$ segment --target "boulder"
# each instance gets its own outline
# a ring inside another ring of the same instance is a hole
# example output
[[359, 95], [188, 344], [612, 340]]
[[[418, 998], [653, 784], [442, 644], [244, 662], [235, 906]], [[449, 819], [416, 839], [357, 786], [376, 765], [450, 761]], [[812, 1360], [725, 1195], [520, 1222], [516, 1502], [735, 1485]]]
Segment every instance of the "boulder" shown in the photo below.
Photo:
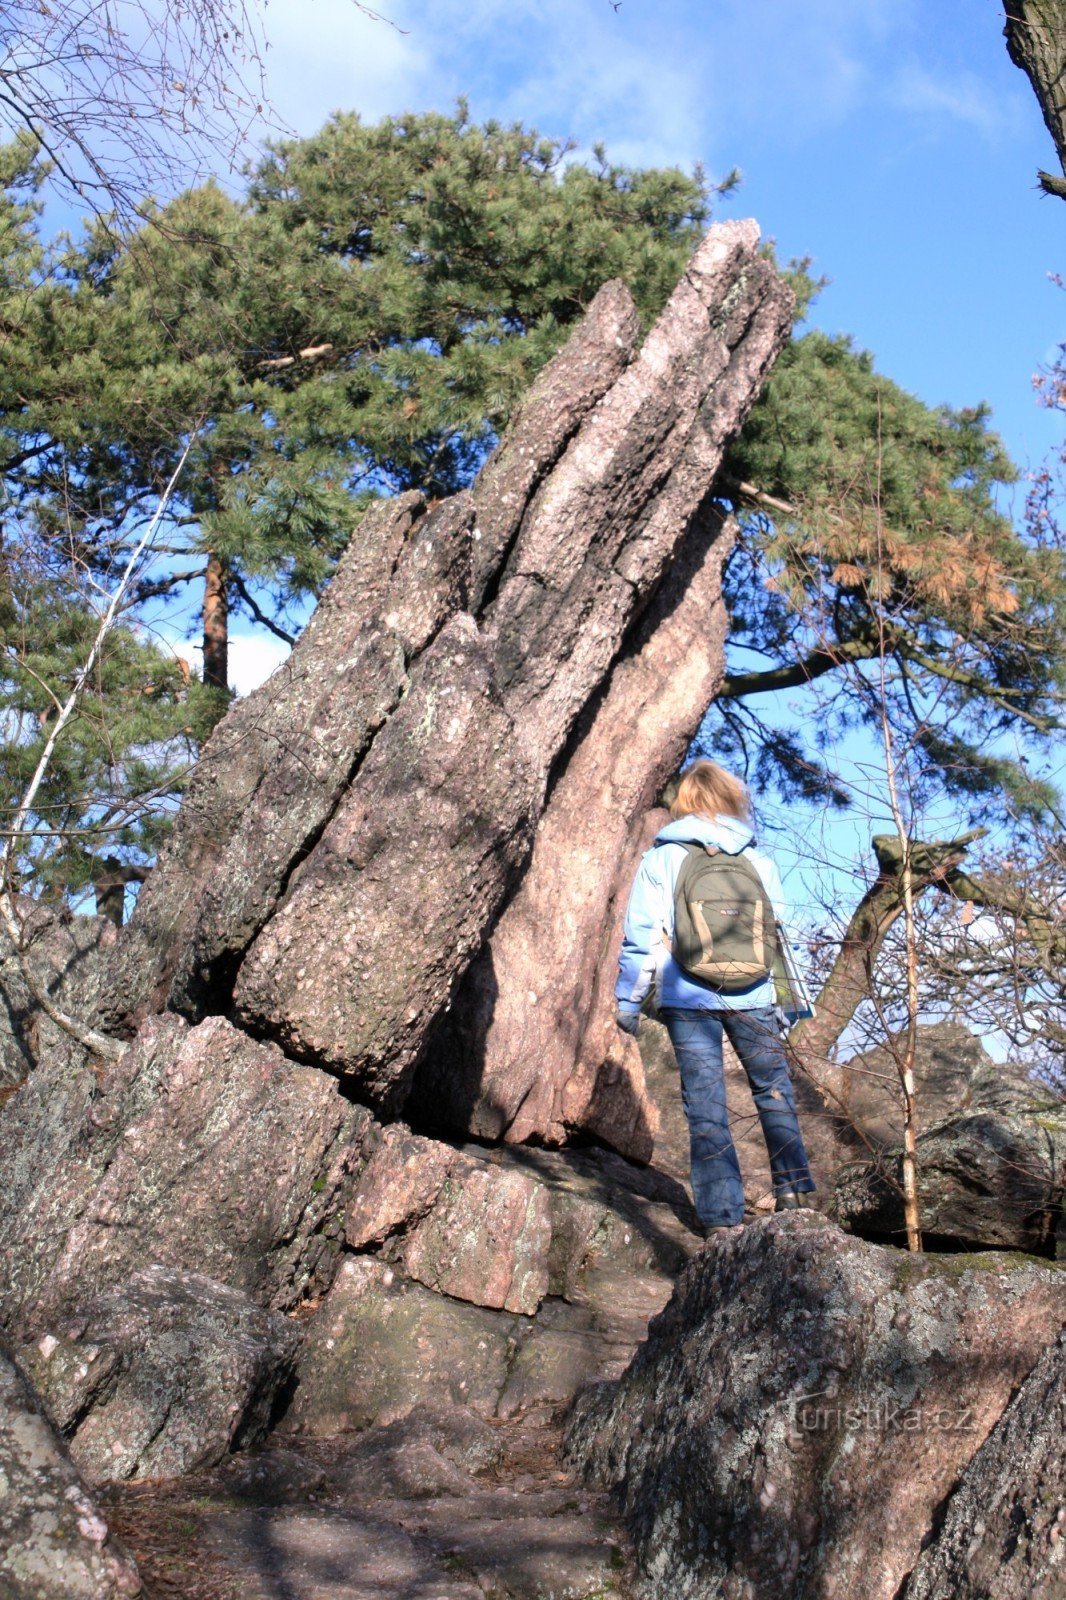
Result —
[[922, 1552], [902, 1593], [901, 1600], [1058, 1600], [1066, 1590], [1066, 1410], [1066, 1334], [1050, 1345], [964, 1472], [950, 1498], [935, 1538]]
[[256, 1043], [219, 1017], [193, 1028], [172, 1015], [149, 1019], [122, 1058], [99, 1077], [92, 1067], [56, 1061], [38, 1068], [4, 1108], [0, 1155], [0, 1322], [27, 1336], [45, 1332], [97, 1295], [151, 1263], [203, 1273], [269, 1306], [286, 1309], [330, 1282], [341, 1245], [344, 1207], [371, 1119], [366, 1111], [351, 1105], [324, 1073], [289, 1062], [275, 1046]]
[[387, 1130], [364, 1171], [346, 1221], [347, 1243], [356, 1247], [383, 1241], [403, 1230], [390, 1248], [389, 1259], [402, 1265], [405, 1275], [440, 1292], [475, 1304], [533, 1314], [548, 1290], [551, 1221], [548, 1197], [544, 1187], [518, 1171], [502, 1169], [437, 1142], [410, 1134], [401, 1124]]
[[103, 1515], [79, 1476], [67, 1452], [43, 1414], [28, 1383], [5, 1356], [0, 1353], [0, 1591], [6, 1600], [131, 1600], [143, 1591], [135, 1564], [112, 1537]]
[[[1066, 1104], [1032, 1082], [1018, 1081], [990, 1064], [970, 1079], [969, 1098], [972, 1108], [928, 1130], [916, 1141], [920, 1225], [927, 1240], [951, 1248], [1005, 1248], [1052, 1256], [1061, 1237], [1066, 1170]], [[840, 1168], [830, 1209], [836, 1219], [862, 1237], [897, 1240], [905, 1237], [901, 1197], [902, 1151], [891, 1148], [872, 1161], [855, 1162]]]
[[305, 1434], [321, 1437], [396, 1421], [418, 1407], [443, 1403], [465, 1406], [491, 1417], [506, 1379], [522, 1318], [451, 1299], [403, 1278], [384, 1261], [352, 1256], [344, 1263], [322, 1304], [304, 1325], [293, 1400], [279, 1425], [280, 1435]]
[[[944, 1021], [917, 1028], [914, 1061], [917, 1124], [920, 1134], [952, 1117], [971, 1110], [988, 1109], [990, 1102], [1005, 1094], [1025, 1092], [1028, 1075], [1016, 1065], [992, 1062], [981, 1041], [959, 1021]], [[902, 1113], [897, 1062], [906, 1041], [900, 1037], [844, 1061], [839, 1072], [842, 1107], [860, 1135], [860, 1150], [864, 1140], [886, 1148], [902, 1143]]]
[[[395, 1421], [415, 1408], [445, 1400], [489, 1418], [536, 1414], [546, 1421], [587, 1381], [621, 1372], [652, 1316], [666, 1303], [675, 1273], [698, 1243], [688, 1198], [673, 1181], [603, 1150], [548, 1151], [512, 1146], [490, 1152], [472, 1145], [458, 1149], [393, 1126], [378, 1135], [346, 1219], [349, 1242], [365, 1253], [347, 1258], [326, 1298], [305, 1321], [292, 1404], [279, 1425], [282, 1434], [307, 1433], [318, 1436]], [[508, 1290], [534, 1283], [525, 1314], [507, 1309]]]
[[568, 1435], [568, 1454], [595, 1480], [618, 1488], [653, 1600], [696, 1600], [717, 1593], [757, 1600], [829, 1600], [861, 1593], [865, 1600], [893, 1600], [933, 1530], [941, 1504], [1038, 1360], [1066, 1311], [1066, 1280], [1055, 1268], [1006, 1256], [911, 1256], [849, 1237], [813, 1212], [776, 1216], [715, 1238], [684, 1270], [669, 1304], [620, 1381], [588, 1390], [576, 1404]]
[[62, 1324], [17, 1351], [20, 1367], [31, 1377], [54, 1426], [67, 1438], [73, 1460], [91, 1483], [117, 1479], [177, 1477], [216, 1464], [231, 1450], [258, 1442], [267, 1432], [275, 1397], [289, 1375], [300, 1337], [290, 1320], [259, 1308], [244, 1295], [200, 1275], [156, 1266], [135, 1274], [128, 1282], [96, 1299], [71, 1323]]
[[675, 1183], [605, 1153], [490, 1150], [477, 1146], [454, 1147], [410, 1132], [403, 1124], [393, 1124], [376, 1137], [368, 1162], [358, 1178], [346, 1220], [346, 1242], [356, 1250], [376, 1249], [406, 1276], [453, 1297], [480, 1305], [533, 1315], [546, 1294], [580, 1299], [589, 1263], [606, 1254], [638, 1271], [657, 1266], [669, 1274], [685, 1259], [694, 1218], [687, 1196]]

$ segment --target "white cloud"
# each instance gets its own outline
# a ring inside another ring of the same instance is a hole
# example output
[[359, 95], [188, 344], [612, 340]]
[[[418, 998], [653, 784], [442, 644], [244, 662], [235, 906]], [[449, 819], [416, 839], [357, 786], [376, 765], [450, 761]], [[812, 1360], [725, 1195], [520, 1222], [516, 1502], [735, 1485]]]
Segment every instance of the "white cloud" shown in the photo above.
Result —
[[552, 136], [573, 136], [584, 150], [601, 138], [614, 158], [637, 164], [691, 164], [702, 157], [717, 171], [733, 166], [751, 142], [802, 139], [866, 111], [892, 81], [896, 109], [923, 115], [935, 108], [976, 119], [983, 112], [982, 85], [964, 78], [942, 87], [931, 74], [897, 68], [920, 48], [922, 11], [915, 0], [720, 0], [712, 8], [695, 0], [625, 0], [617, 12], [604, 0], [382, 0], [382, 8], [405, 32], [368, 17], [343, 0], [272, 0], [269, 15], [268, 87], [279, 112], [302, 133], [317, 129], [333, 109], [355, 109], [369, 119], [405, 110], [450, 109], [459, 95], [469, 93], [473, 116], [533, 123]]
[[974, 74], [966, 71], [944, 79], [916, 63], [911, 63], [900, 70], [886, 88], [886, 100], [900, 110], [920, 115], [946, 116], [969, 125], [986, 134], [996, 134], [1010, 122], [1015, 105], [993, 95], [989, 87]]
[[279, 119], [302, 136], [317, 131], [334, 110], [357, 110], [369, 121], [408, 109], [421, 110], [433, 74], [427, 34], [401, 31], [386, 21], [374, 20], [346, 0], [275, 0], [266, 15], [269, 46], [266, 58], [267, 85], [272, 106]]

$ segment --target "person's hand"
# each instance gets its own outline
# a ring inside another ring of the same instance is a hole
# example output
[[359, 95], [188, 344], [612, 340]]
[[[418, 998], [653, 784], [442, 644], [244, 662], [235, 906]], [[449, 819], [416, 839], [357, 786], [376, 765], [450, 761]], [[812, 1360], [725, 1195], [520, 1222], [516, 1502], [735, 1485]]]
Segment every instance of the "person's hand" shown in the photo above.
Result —
[[619, 1005], [616, 1012], [616, 1024], [624, 1032], [635, 1038], [639, 1033], [642, 1018], [640, 1008], [633, 1009]]

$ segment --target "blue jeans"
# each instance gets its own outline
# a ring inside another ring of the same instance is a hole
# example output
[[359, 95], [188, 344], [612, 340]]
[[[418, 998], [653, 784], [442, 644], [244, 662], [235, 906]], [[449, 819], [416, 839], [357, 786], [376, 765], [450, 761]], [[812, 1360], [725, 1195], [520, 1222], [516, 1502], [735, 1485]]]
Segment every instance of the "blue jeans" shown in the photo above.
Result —
[[658, 1013], [668, 1029], [681, 1075], [682, 1097], [690, 1132], [692, 1189], [697, 1213], [703, 1225], [737, 1224], [743, 1220], [744, 1193], [738, 1160], [729, 1127], [723, 1069], [723, 1030], [728, 1036], [746, 1072], [768, 1151], [775, 1195], [788, 1190], [805, 1193], [815, 1190], [800, 1129], [783, 1043], [773, 1009], [703, 1011], [665, 1007]]

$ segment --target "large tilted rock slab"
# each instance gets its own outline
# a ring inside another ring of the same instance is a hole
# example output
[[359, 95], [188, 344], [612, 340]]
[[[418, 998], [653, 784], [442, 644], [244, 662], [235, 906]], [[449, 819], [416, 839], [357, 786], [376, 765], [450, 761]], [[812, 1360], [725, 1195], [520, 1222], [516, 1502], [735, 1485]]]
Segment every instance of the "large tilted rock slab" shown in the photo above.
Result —
[[259, 936], [239, 973], [235, 994], [238, 1017], [251, 1032], [276, 1039], [287, 1052], [356, 1079], [360, 1094], [388, 1113], [399, 1109], [428, 1027], [449, 998], [455, 976], [480, 946], [483, 931], [527, 851], [543, 781], [499, 699], [486, 644], [473, 620], [460, 614], [449, 623], [420, 661], [406, 698], [378, 739], [330, 826], [301, 871], [286, 903]]
[[7, 1600], [131, 1600], [143, 1591], [135, 1565], [111, 1536], [106, 1522], [26, 1382], [7, 1357], [0, 1353], [0, 1593]]
[[207, 742], [191, 778], [176, 825], [119, 941], [105, 1014], [112, 1025], [128, 1029], [146, 1011], [168, 1005], [195, 1019], [224, 1006], [241, 956], [275, 909], [293, 867], [316, 843], [382, 724], [409, 688], [409, 670], [452, 613], [481, 603], [521, 521], [529, 495], [559, 456], [582, 419], [617, 378], [631, 356], [639, 327], [631, 296], [621, 285], [611, 283], [596, 296], [585, 319], [554, 362], [539, 376], [475, 489], [429, 511], [417, 492], [382, 502], [367, 513], [313, 617], [288, 659], [259, 690], [233, 707]]
[[219, 1017], [192, 1028], [176, 1015], [149, 1019], [120, 1061], [105, 1071], [58, 1062], [40, 1066], [4, 1108], [0, 1163], [0, 1324], [43, 1334], [58, 1319], [152, 1263], [205, 1273], [273, 1307], [286, 1308], [331, 1280], [340, 1246], [343, 1210], [370, 1121], [367, 1112], [348, 1103], [325, 1074], [288, 1061], [276, 1047], [257, 1044]]
[[654, 1112], [644, 1088], [639, 1049], [614, 1026], [613, 984], [625, 902], [635, 861], [645, 843], [643, 819], [681, 758], [719, 682], [723, 663], [725, 613], [720, 590], [722, 564], [732, 544], [733, 524], [713, 509], [694, 524], [629, 648], [611, 671], [605, 690], [577, 723], [564, 769], [555, 780], [522, 882], [466, 976], [419, 1069], [412, 1106], [422, 1118], [485, 1138], [561, 1143], [576, 1130], [590, 1132], [632, 1158], [648, 1160], [654, 1143]]
[[654, 1600], [703, 1600], [729, 1593], [751, 1600], [831, 1600], [861, 1593], [865, 1600], [892, 1600], [917, 1560], [944, 1499], [1038, 1361], [1066, 1312], [1066, 1280], [1057, 1269], [1002, 1256], [912, 1256], [850, 1238], [813, 1214], [775, 1217], [717, 1238], [683, 1272], [670, 1303], [619, 1383], [596, 1387], [578, 1400], [569, 1433], [569, 1453], [600, 1483], [618, 1485]]
[[[1008, 1248], [1052, 1256], [1064, 1235], [1063, 1210], [1066, 1187], [1066, 1105], [1032, 1082], [1025, 1082], [989, 1063], [970, 1081], [970, 1108], [930, 1129], [917, 1139], [919, 1211], [924, 1234], [937, 1243], [968, 1248]], [[899, 1240], [905, 1236], [901, 1195], [902, 1157], [899, 1148], [880, 1153], [876, 1160], [850, 1163], [839, 1170], [830, 1211], [842, 1224], [865, 1237]]]
[[256, 1305], [246, 1296], [201, 1275], [156, 1266], [139, 1273], [17, 1351], [18, 1364], [34, 1383], [53, 1424], [67, 1440], [74, 1462], [91, 1483], [117, 1479], [176, 1477], [218, 1464], [232, 1449], [257, 1443], [266, 1433], [275, 1399], [290, 1373], [300, 1338], [292, 1321]]
[[208, 739], [194, 768], [175, 824], [115, 951], [104, 1019], [127, 1030], [148, 1011], [170, 1004], [199, 1016], [219, 985], [224, 985], [245, 947], [271, 912], [294, 862], [317, 838], [376, 731], [403, 693], [407, 676], [401, 642], [376, 620], [374, 601], [380, 602], [391, 569], [425, 504], [420, 495], [410, 493], [373, 508], [294, 652], [256, 693], [236, 703]]
[[903, 1600], [1058, 1600], [1066, 1590], [1066, 1361], [1065, 1334], [1050, 1345], [968, 1467], [951, 1496], [935, 1540], [923, 1550], [902, 1594]]
[[[475, 488], [426, 512], [410, 501], [359, 530], [369, 549], [341, 564], [323, 623], [294, 652], [289, 668], [227, 717], [209, 747], [206, 775], [191, 786], [188, 813], [136, 912], [123, 948], [148, 960], [153, 979], [110, 1008], [112, 1026], [127, 1026], [145, 1007], [169, 1005], [194, 1018], [230, 1005], [249, 1032], [278, 1040], [289, 1054], [352, 1078], [358, 1095], [392, 1115], [402, 1104], [425, 1040], [525, 864], [552, 765], [708, 498], [726, 443], [741, 425], [791, 325], [791, 294], [758, 250], [758, 229], [749, 221], [712, 228], [636, 357], [636, 315], [625, 287], [610, 284], [596, 297], [587, 320], [540, 379]], [[310, 797], [297, 792], [302, 748], [336, 718], [343, 731], [321, 758]], [[251, 874], [231, 857], [248, 838], [265, 841], [264, 863]], [[262, 729], [277, 730], [259, 765], [249, 756]], [[352, 659], [338, 675], [318, 658], [347, 651]]]
[[710, 231], [638, 355], [579, 426], [560, 460], [536, 491], [506, 557], [498, 588], [480, 623], [457, 616], [419, 663], [424, 676], [381, 732], [329, 827], [242, 964], [234, 991], [237, 1012], [249, 1030], [278, 1038], [290, 1053], [352, 1077], [360, 1094], [392, 1114], [402, 1105], [430, 1026], [445, 1006], [528, 853], [550, 766], [614, 659], [630, 624], [711, 491], [724, 446], [744, 417], [787, 330], [791, 301], [770, 266], [757, 255], [754, 224], [729, 224]]

